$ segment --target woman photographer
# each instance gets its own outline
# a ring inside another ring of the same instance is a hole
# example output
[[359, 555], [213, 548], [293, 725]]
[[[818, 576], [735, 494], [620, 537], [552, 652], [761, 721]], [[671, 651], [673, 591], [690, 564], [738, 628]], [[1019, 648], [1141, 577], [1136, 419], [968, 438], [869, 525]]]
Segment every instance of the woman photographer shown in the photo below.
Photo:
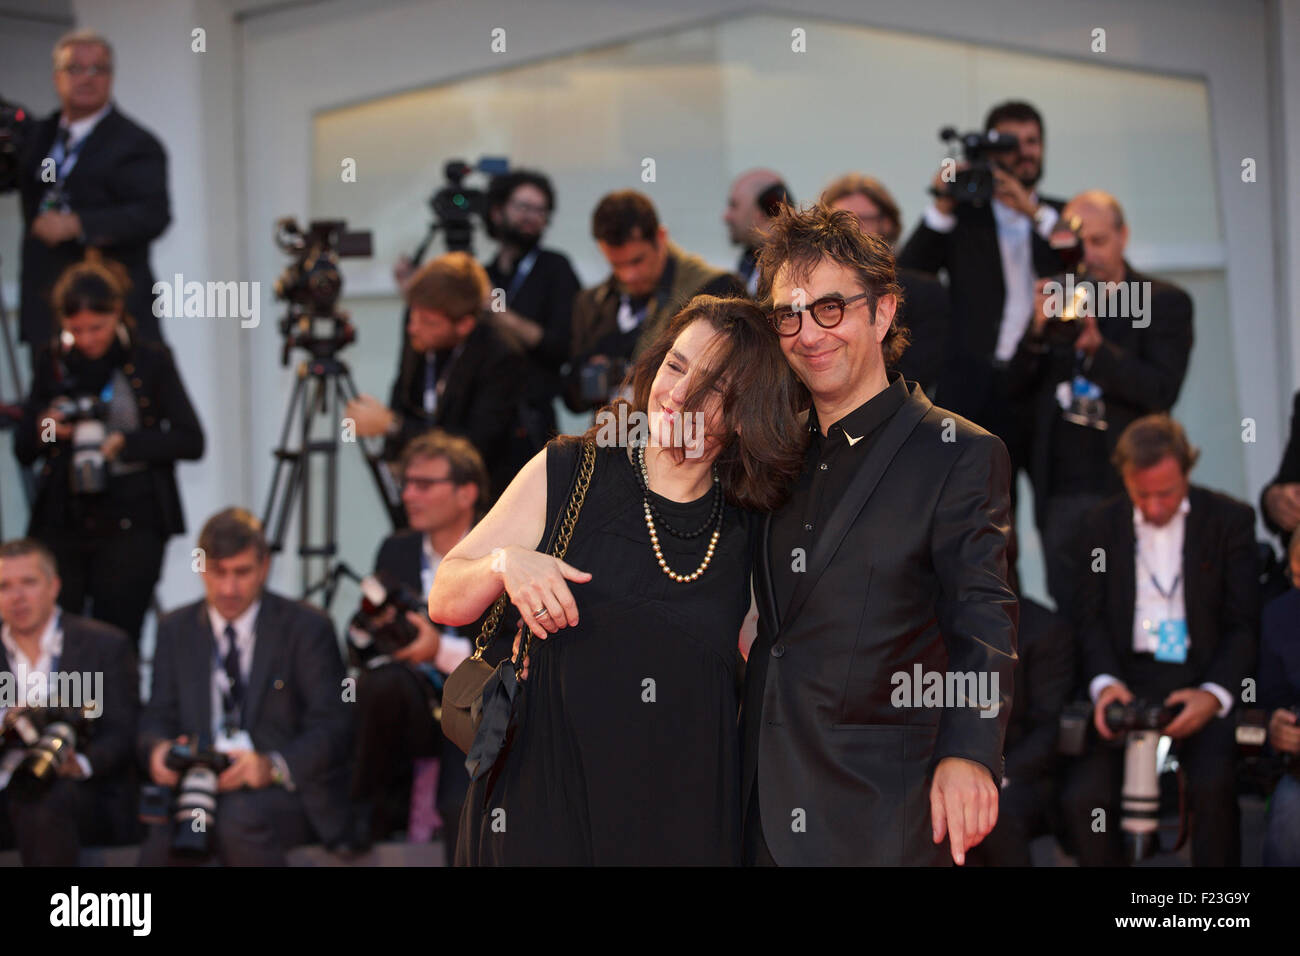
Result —
[[123, 629], [138, 646], [140, 628], [159, 577], [166, 539], [185, 530], [173, 463], [202, 457], [204, 434], [166, 345], [135, 341], [134, 324], [123, 308], [129, 281], [119, 265], [102, 261], [93, 249], [84, 261], [67, 268], [54, 286], [52, 300], [61, 335], [36, 351], [33, 383], [15, 439], [15, 455], [24, 467], [40, 461], [28, 535], [44, 542], [55, 554], [62, 583], [59, 604], [71, 613], [84, 613]]

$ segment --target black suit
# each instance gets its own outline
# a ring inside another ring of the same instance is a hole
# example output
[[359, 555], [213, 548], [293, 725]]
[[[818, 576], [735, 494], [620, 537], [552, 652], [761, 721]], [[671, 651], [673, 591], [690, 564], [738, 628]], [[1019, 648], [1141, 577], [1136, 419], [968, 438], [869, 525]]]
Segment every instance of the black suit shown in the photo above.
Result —
[[[295, 789], [291, 792], [275, 787], [220, 795], [215, 839], [225, 863], [281, 862], [289, 843], [270, 821], [293, 812], [304, 814], [317, 838], [328, 844], [339, 838], [346, 824], [348, 767], [352, 733], [352, 714], [344, 698], [344, 668], [332, 623], [319, 609], [265, 591], [254, 627], [255, 641], [244, 706], [243, 724], [259, 754], [280, 753], [284, 759]], [[166, 614], [159, 623], [150, 698], [142, 716], [137, 753], [147, 771], [154, 744], [182, 735], [211, 734], [213, 726], [211, 688], [216, 646], [205, 601], [199, 601]], [[153, 827], [141, 862], [158, 863], [166, 860], [166, 827]]]
[[149, 244], [165, 230], [170, 221], [165, 150], [154, 136], [113, 107], [100, 119], [86, 139], [64, 184], [70, 207], [81, 219], [86, 242], [68, 240], [52, 248], [30, 234], [30, 228], [49, 184], [41, 180], [41, 166], [55, 142], [60, 116], [57, 112], [36, 124], [20, 161], [24, 235], [22, 254], [20, 337], [33, 346], [49, 340], [55, 330], [49, 294], [62, 271], [84, 257], [87, 246], [99, 247], [105, 257], [121, 263], [128, 271], [132, 286], [126, 301], [127, 313], [133, 317], [143, 338], [159, 340], [160, 326], [152, 311], [154, 277], [149, 262]]
[[[92, 767], [89, 781], [59, 778], [41, 799], [31, 803], [5, 791], [0, 792], [0, 812], [14, 828], [5, 838], [15, 838], [24, 865], [76, 865], [81, 845], [100, 846], [134, 842], [136, 834], [137, 786], [133, 757], [139, 702], [139, 679], [135, 655], [124, 633], [114, 627], [64, 612], [59, 619], [64, 641], [57, 665], [58, 674], [102, 674], [102, 713], [94, 720], [86, 740], [78, 745], [77, 753], [84, 755]], [[12, 672], [12, 665], [4, 648], [0, 644], [0, 671]], [[82, 684], [83, 697], [94, 694], [94, 680]]]
[[1289, 547], [1291, 533], [1283, 531], [1273, 520], [1264, 507], [1264, 497], [1270, 487], [1279, 484], [1300, 482], [1300, 390], [1294, 396], [1289, 438], [1277, 474], [1261, 494], [1260, 502], [1261, 512], [1265, 525], [1281, 539], [1284, 549]]
[[433, 415], [425, 413], [426, 356], [406, 347], [388, 406], [401, 416], [400, 432], [386, 444], [385, 459], [396, 460], [409, 440], [435, 427], [470, 440], [483, 458], [488, 471], [492, 498], [501, 495], [519, 467], [511, 450], [518, 426], [518, 408], [526, 383], [527, 369], [522, 355], [511, 348], [487, 321], [480, 320], [464, 342], [462, 350], [439, 375], [445, 381]]
[[[1256, 661], [1260, 609], [1253, 508], [1222, 494], [1194, 485], [1189, 490], [1182, 557], [1188, 649], [1186, 663], [1165, 663], [1132, 651], [1136, 594], [1133, 505], [1125, 494], [1111, 498], [1088, 514], [1076, 544], [1081, 567], [1077, 604], [1077, 629], [1085, 684], [1105, 673], [1120, 679], [1138, 697], [1159, 703], [1175, 689], [1213, 682], [1237, 698]], [[1214, 717], [1197, 733], [1177, 743], [1187, 775], [1193, 812], [1192, 855], [1195, 865], [1240, 865], [1239, 817], [1234, 788], [1235, 747], [1231, 712], [1227, 718]], [[1123, 749], [1102, 744], [1073, 766], [1063, 796], [1065, 826], [1072, 831], [1082, 864], [1116, 864], [1123, 861], [1118, 825], [1109, 826], [1105, 834], [1092, 832], [1092, 808], [1103, 807], [1118, 818]], [[1091, 572], [1097, 548], [1104, 550], [1105, 573]]]
[[899, 268], [897, 272], [899, 282], [903, 290], [904, 300], [899, 316], [910, 334], [910, 341], [896, 367], [906, 380], [918, 382], [926, 392], [932, 392], [939, 382], [944, 365], [949, 331], [949, 308], [948, 293], [941, 282], [929, 273], [913, 269]]
[[[761, 834], [777, 864], [942, 864], [950, 851], [932, 842], [928, 785], [936, 762], [952, 755], [981, 763], [1000, 781], [1016, 643], [1016, 597], [1007, 585], [1008, 460], [1000, 440], [968, 422], [932, 405], [917, 385], [908, 382], [902, 406], [879, 427], [868, 454], [824, 523], [790, 596], [774, 593], [772, 567], [791, 556], [769, 553], [773, 517], [768, 517], [754, 575], [760, 626], [749, 655], [742, 711], [743, 794], [757, 787]], [[995, 718], [983, 717], [975, 707], [893, 707], [890, 674], [911, 673], [915, 663], [928, 672], [958, 671], [997, 677], [1000, 704]]]

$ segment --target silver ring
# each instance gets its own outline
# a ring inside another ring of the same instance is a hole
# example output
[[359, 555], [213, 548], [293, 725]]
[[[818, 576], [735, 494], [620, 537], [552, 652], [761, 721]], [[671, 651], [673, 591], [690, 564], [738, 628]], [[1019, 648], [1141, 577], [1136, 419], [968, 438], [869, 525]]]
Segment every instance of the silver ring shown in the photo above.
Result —
[[549, 612], [545, 606], [534, 611], [534, 617], [538, 618], [549, 615]]

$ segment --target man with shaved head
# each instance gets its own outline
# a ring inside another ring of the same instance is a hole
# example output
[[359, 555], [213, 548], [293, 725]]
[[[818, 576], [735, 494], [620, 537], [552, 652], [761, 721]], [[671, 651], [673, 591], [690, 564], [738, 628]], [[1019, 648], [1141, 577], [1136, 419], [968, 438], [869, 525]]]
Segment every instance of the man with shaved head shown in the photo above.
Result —
[[757, 256], [756, 250], [766, 229], [782, 203], [793, 203], [789, 191], [779, 174], [770, 169], [756, 168], [740, 174], [732, 183], [723, 219], [727, 226], [730, 241], [743, 249], [736, 271], [745, 283], [747, 293], [751, 296], [756, 294], [758, 282]]
[[1033, 402], [1033, 435], [1028, 469], [1035, 492], [1035, 516], [1042, 539], [1049, 589], [1059, 609], [1068, 613], [1079, 572], [1069, 547], [1084, 513], [1104, 499], [1123, 490], [1118, 474], [1108, 464], [1119, 436], [1131, 422], [1150, 413], [1168, 411], [1176, 401], [1185, 375], [1193, 342], [1192, 301], [1183, 289], [1134, 270], [1124, 257], [1129, 231], [1120, 203], [1108, 193], [1092, 189], [1073, 198], [1062, 211], [1061, 223], [1075, 233], [1081, 248], [1081, 263], [1064, 279], [1039, 280], [1032, 320], [1012, 360], [1010, 385], [1014, 399]]

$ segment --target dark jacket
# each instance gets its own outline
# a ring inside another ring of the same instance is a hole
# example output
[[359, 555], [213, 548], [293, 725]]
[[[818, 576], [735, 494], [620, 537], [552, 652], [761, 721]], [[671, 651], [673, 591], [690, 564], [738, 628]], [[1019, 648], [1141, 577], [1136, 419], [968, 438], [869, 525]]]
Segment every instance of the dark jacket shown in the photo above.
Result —
[[[295, 790], [318, 837], [327, 844], [338, 837], [346, 824], [348, 765], [353, 728], [351, 711], [344, 701], [344, 666], [330, 619], [318, 609], [266, 591], [253, 629], [256, 636], [244, 710], [244, 724], [258, 753], [280, 752], [287, 764]], [[139, 724], [138, 756], [146, 770], [154, 745], [181, 735], [212, 734], [211, 678], [216, 646], [205, 601], [201, 600], [166, 614], [159, 623], [150, 697]]]
[[1261, 622], [1261, 643], [1258, 668], [1258, 701], [1260, 706], [1269, 710], [1300, 705], [1300, 588], [1294, 587], [1266, 604], [1263, 610]]
[[899, 316], [910, 337], [909, 343], [895, 367], [906, 380], [918, 382], [928, 393], [936, 387], [943, 371], [950, 325], [948, 293], [940, 281], [929, 273], [907, 268], [899, 268], [896, 275], [905, 295]]
[[[1017, 601], [1006, 582], [1009, 523], [1009, 461], [1004, 445], [989, 433], [933, 405], [913, 383], [906, 401], [882, 428], [870, 453], [824, 525], [784, 614], [778, 614], [770, 563], [790, 557], [769, 554], [770, 518], [766, 521], [754, 577], [760, 626], [749, 655], [742, 711], [743, 793], [748, 794], [757, 775], [763, 834], [772, 856], [781, 865], [862, 865], [941, 864], [950, 851], [933, 843], [928, 785], [935, 765], [946, 756], [963, 757], [984, 765], [996, 782], [1003, 775], [1003, 742], [1010, 711], [1016, 650]], [[916, 664], [926, 672], [958, 671], [997, 677], [999, 704], [995, 717], [984, 717], [976, 707], [895, 707], [891, 674], [912, 674]], [[807, 832], [792, 830], [792, 815], [803, 809]]]
[[1272, 519], [1264, 507], [1264, 496], [1273, 485], [1289, 483], [1300, 483], [1300, 390], [1294, 396], [1289, 436], [1277, 474], [1261, 493], [1260, 500], [1261, 515], [1266, 526], [1281, 539], [1284, 550], [1289, 546], [1291, 534], [1283, 531]]
[[[198, 460], [203, 454], [205, 442], [203, 430], [181, 380], [170, 350], [158, 342], [137, 342], [128, 347], [120, 368], [127, 378], [136, 400], [141, 427], [127, 435], [118, 459], [123, 462], [146, 462], [153, 482], [160, 526], [166, 535], [185, 533], [185, 522], [174, 471], [176, 460]], [[55, 398], [66, 394], [66, 381], [61, 366], [62, 352], [53, 342], [39, 349], [34, 360], [34, 380], [14, 437], [15, 456], [26, 467], [43, 457], [29, 533], [35, 533], [48, 516], [65, 515], [71, 494], [69, 479], [70, 441], [41, 442], [41, 417]]]
[[49, 293], [62, 271], [84, 257], [87, 246], [98, 247], [106, 257], [124, 265], [132, 283], [126, 302], [127, 311], [136, 321], [142, 337], [156, 342], [160, 337], [159, 323], [152, 313], [153, 275], [149, 260], [149, 246], [168, 226], [170, 218], [165, 151], [157, 139], [114, 107], [92, 128], [64, 185], [70, 207], [81, 219], [86, 241], [68, 240], [52, 248], [29, 233], [49, 184], [41, 180], [41, 165], [54, 143], [60, 115], [58, 111], [36, 124], [20, 159], [24, 235], [22, 251], [20, 338], [34, 346], [47, 341], [55, 330]]
[[[1108, 426], [1105, 434], [1108, 455], [1113, 452], [1120, 435], [1131, 422], [1147, 414], [1169, 410], [1177, 400], [1187, 369], [1194, 338], [1192, 298], [1178, 286], [1161, 281], [1126, 266], [1125, 282], [1151, 282], [1146, 328], [1135, 328], [1131, 318], [1114, 316], [1098, 317], [1098, 326], [1104, 340], [1085, 375], [1101, 388]], [[1028, 470], [1035, 490], [1036, 517], [1042, 522], [1042, 510], [1050, 489], [1051, 443], [1061, 411], [1056, 396], [1057, 383], [1073, 378], [1076, 357], [1072, 344], [1051, 345], [1046, 338], [1034, 335], [1031, 327], [1021, 342], [1011, 363], [1009, 384], [1012, 397], [1033, 401], [1033, 441]], [[1124, 490], [1116, 469], [1106, 468], [1107, 485], [1096, 493], [1110, 495]]]
[[1006, 761], [1005, 776], [1020, 785], [1052, 779], [1057, 763], [1057, 746], [1060, 715], [1074, 687], [1075, 665], [1075, 646], [1073, 634], [1066, 619], [1034, 601], [1021, 596], [1019, 602], [1020, 613], [1012, 710], [1005, 743]]
[[[1234, 696], [1240, 693], [1243, 679], [1252, 674], [1257, 652], [1260, 609], [1253, 509], [1248, 505], [1212, 490], [1193, 485], [1189, 488], [1183, 552], [1184, 591], [1189, 645], [1187, 664], [1196, 684], [1213, 682]], [[1086, 569], [1077, 589], [1077, 633], [1082, 656], [1082, 676], [1085, 684], [1104, 673], [1130, 683], [1136, 590], [1133, 505], [1126, 495], [1116, 495], [1090, 511], [1076, 545], [1080, 566]], [[1099, 547], [1105, 559], [1105, 573], [1092, 572]]]

